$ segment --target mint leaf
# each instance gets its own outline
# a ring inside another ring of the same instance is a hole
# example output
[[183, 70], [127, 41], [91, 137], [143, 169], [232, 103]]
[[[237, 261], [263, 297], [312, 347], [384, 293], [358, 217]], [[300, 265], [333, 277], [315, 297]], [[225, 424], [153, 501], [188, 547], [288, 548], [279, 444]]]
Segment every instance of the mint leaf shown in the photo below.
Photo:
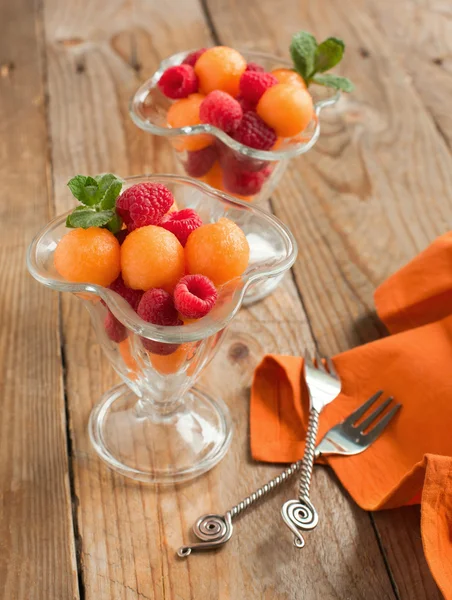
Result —
[[69, 215], [66, 223], [68, 227], [78, 228], [101, 227], [107, 224], [116, 215], [115, 211], [111, 210], [97, 211], [91, 208], [83, 207], [78, 207], [74, 212]]
[[66, 221], [66, 227], [71, 228], [69, 227], [73, 227], [71, 224], [71, 219], [72, 215], [75, 211], [79, 211], [83, 210], [83, 211], [87, 210], [91, 210], [92, 209], [87, 209], [87, 207], [83, 205], [75, 208], [72, 213], [67, 216]]
[[330, 37], [320, 44], [317, 49], [315, 60], [315, 72], [324, 72], [332, 68], [342, 60], [345, 48], [344, 42], [338, 38]]
[[114, 234], [120, 231], [122, 227], [122, 220], [120, 216], [115, 212], [114, 216], [113, 217], [107, 224], [107, 228]]
[[111, 209], [115, 207], [116, 200], [121, 190], [123, 182], [122, 180], [113, 174], [103, 174], [98, 180], [98, 184], [97, 201], [102, 209]]
[[307, 83], [314, 72], [317, 47], [317, 43], [313, 35], [305, 31], [301, 31], [293, 35], [290, 47], [290, 52], [295, 69], [303, 78]]
[[346, 92], [352, 92], [354, 89], [354, 84], [347, 78], [332, 74], [316, 74], [313, 78], [313, 82], [324, 86], [329, 87]]
[[94, 178], [81, 175], [77, 175], [70, 180], [67, 184], [75, 198], [85, 205], [92, 206], [96, 204], [96, 196], [98, 188], [98, 184]]

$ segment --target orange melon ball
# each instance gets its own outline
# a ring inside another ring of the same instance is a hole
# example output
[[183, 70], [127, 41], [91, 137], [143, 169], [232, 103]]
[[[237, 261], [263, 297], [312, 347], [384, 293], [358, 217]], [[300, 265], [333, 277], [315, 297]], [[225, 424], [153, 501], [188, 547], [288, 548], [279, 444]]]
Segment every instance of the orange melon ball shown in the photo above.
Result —
[[150, 225], [132, 231], [126, 238], [121, 247], [121, 266], [123, 279], [127, 286], [133, 289], [147, 290], [153, 288], [162, 288], [171, 293], [179, 280], [183, 276], [185, 271], [184, 258], [184, 249], [174, 234], [161, 227]]
[[[167, 111], [167, 124], [172, 128], [178, 128], [200, 124], [199, 108], [205, 96], [201, 94], [196, 93], [190, 95], [186, 98], [180, 99], [174, 102]], [[212, 136], [207, 134], [198, 134], [191, 136], [182, 136], [175, 138], [171, 138], [171, 142], [175, 149], [179, 151], [187, 150], [191, 151], [200, 150], [210, 145], [213, 140]]]
[[259, 101], [257, 108], [258, 115], [264, 120], [266, 124], [273, 128], [278, 136], [287, 138], [294, 136], [304, 130], [313, 117], [313, 104], [311, 96], [308, 91], [296, 85], [286, 84], [280, 83], [266, 90]]
[[136, 373], [139, 369], [138, 365], [136, 361], [131, 352], [130, 346], [130, 342], [129, 338], [128, 338], [119, 343], [119, 351], [124, 362], [129, 372], [127, 376], [131, 379], [136, 379], [137, 375]]
[[201, 177], [199, 179], [205, 183], [216, 189], [222, 190], [222, 168], [217, 160], [212, 167], [208, 172], [208, 173]]
[[182, 344], [172, 353], [168, 355], [162, 355], [151, 353], [149, 351], [149, 358], [155, 370], [162, 374], [167, 375], [175, 373], [182, 368], [186, 360], [191, 344]]
[[223, 171], [219, 163], [215, 161], [215, 163], [208, 173], [199, 179], [214, 188], [218, 190], [226, 192], [229, 195], [242, 200], [250, 202], [254, 199], [254, 196], [245, 196], [238, 194], [232, 193], [225, 189], [223, 182]]
[[58, 273], [64, 278], [72, 282], [82, 282], [96, 284], [107, 287], [120, 275], [120, 246], [118, 240], [109, 230], [97, 227], [91, 227], [86, 229], [80, 228], [73, 229], [63, 236], [55, 249], [54, 258], [54, 265]]
[[242, 55], [237, 51], [229, 47], [223, 46], [217, 46], [209, 49], [200, 56], [197, 61], [194, 68], [199, 80], [199, 88], [205, 95], [215, 90], [221, 90], [230, 94], [235, 97], [239, 92], [239, 83], [241, 75], [245, 72], [247, 64]]
[[230, 280], [243, 274], [248, 265], [250, 251], [248, 242], [244, 233], [239, 226], [232, 221], [223, 217], [217, 222], [203, 225], [191, 233], [185, 247], [186, 265], [189, 274], [201, 274], [209, 277], [214, 284], [218, 286], [223, 284]]
[[278, 81], [280, 83], [286, 83], [294, 85], [298, 85], [305, 89], [306, 89], [306, 84], [303, 78], [295, 71], [291, 69], [283, 68], [274, 69], [271, 73]]

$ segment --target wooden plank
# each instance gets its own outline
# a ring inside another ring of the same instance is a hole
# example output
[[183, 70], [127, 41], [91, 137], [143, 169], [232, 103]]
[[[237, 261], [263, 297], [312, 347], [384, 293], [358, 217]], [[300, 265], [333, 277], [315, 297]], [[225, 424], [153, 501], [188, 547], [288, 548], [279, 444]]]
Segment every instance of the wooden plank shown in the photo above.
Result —
[[38, 4], [29, 0], [18, 0], [14, 3], [0, 2], [0, 22], [7, 24], [0, 37], [0, 178], [2, 183], [0, 261], [0, 398], [0, 597], [5, 600], [74, 600], [79, 597], [77, 579], [68, 470], [64, 396], [63, 392], [59, 332], [58, 298], [32, 279], [25, 269], [26, 249], [32, 238], [53, 214], [46, 123], [45, 63], [43, 59], [42, 16]]
[[390, 41], [391, 48], [395, 59], [401, 62], [405, 71], [409, 74], [416, 91], [430, 113], [436, 125], [450, 147], [452, 147], [452, 117], [448, 108], [448, 100], [452, 94], [452, 7], [451, 3], [434, 0], [403, 0], [398, 2], [396, 11], [389, 0], [375, 2], [364, 0], [359, 8], [373, 17], [378, 27]]
[[[71, 299], [64, 299], [64, 324], [68, 395], [71, 419], [85, 599], [227, 599], [278, 599], [302, 598], [394, 598], [368, 516], [351, 504], [338, 487], [331, 484], [327, 471], [315, 476], [315, 502], [327, 519], [323, 520], [315, 540], [304, 552], [301, 571], [299, 553], [293, 549], [279, 518], [279, 508], [289, 492], [276, 496], [261, 512], [238, 523], [239, 532], [221, 553], [192, 556], [186, 563], [176, 559], [174, 551], [187, 536], [192, 522], [203, 512], [224, 510], [278, 469], [250, 462], [248, 447], [248, 391], [254, 367], [265, 351], [296, 353], [313, 341], [294, 285], [289, 277], [276, 295], [257, 306], [240, 313], [219, 353], [201, 382], [206, 389], [221, 394], [232, 409], [236, 430], [234, 443], [226, 458], [212, 473], [192, 483], [160, 490], [130, 483], [106, 470], [95, 457], [86, 434], [87, 417], [94, 402], [115, 381], [109, 366], [104, 362], [81, 306]], [[196, 47], [210, 42], [202, 11], [195, 1], [173, 3], [171, 13], [163, 3], [135, 2], [132, 8], [116, 0], [94, 10], [88, 0], [79, 0], [64, 8], [55, 0], [47, 0], [45, 5], [50, 91], [50, 116], [57, 201], [59, 212], [70, 206], [64, 191], [65, 181], [75, 172], [98, 172], [112, 169], [122, 174], [169, 168], [172, 163], [167, 146], [137, 130], [127, 118], [126, 103], [141, 77], [151, 74], [161, 57], [184, 47]]]
[[[384, 332], [373, 314], [372, 294], [375, 287], [400, 265], [412, 257], [438, 235], [451, 228], [452, 220], [452, 165], [448, 149], [406, 75], [392, 58], [391, 46], [376, 27], [361, 3], [350, 0], [340, 3], [297, 2], [293, 0], [282, 3], [271, 0], [247, 3], [246, 9], [232, 13], [233, 4], [225, 0], [209, 0], [208, 4], [214, 25], [221, 33], [221, 42], [259, 48], [287, 55], [286, 44], [292, 32], [304, 28], [312, 31], [321, 38], [333, 34], [345, 38], [348, 47], [343, 67], [345, 74], [355, 81], [357, 89], [353, 95], [343, 99], [336, 109], [324, 113], [322, 136], [313, 151], [295, 161], [276, 191], [273, 203], [277, 216], [290, 223], [300, 245], [300, 255], [294, 270], [296, 278], [314, 335], [323, 352], [331, 354], [380, 336]], [[405, 509], [411, 518], [401, 519], [399, 511], [374, 516], [400, 598], [420, 599], [440, 597], [423, 557], [420, 537], [411, 530], [419, 509]], [[409, 565], [420, 565], [419, 576], [413, 577]], [[402, 551], [399, 539], [406, 541]]]
[[373, 517], [381, 540], [382, 547], [390, 564], [400, 597], [409, 599], [413, 597], [413, 589], [417, 589], [415, 598], [423, 600], [441, 600], [443, 596], [432, 577], [423, 553], [420, 529], [420, 508], [412, 506], [389, 511], [384, 511], [373, 513]]

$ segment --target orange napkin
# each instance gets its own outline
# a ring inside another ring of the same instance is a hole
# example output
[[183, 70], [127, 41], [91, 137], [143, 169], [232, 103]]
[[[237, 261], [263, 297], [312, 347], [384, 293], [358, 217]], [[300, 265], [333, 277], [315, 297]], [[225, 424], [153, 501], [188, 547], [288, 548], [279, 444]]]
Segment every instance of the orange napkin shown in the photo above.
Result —
[[[424, 549], [428, 563], [439, 587], [447, 600], [452, 598], [452, 232], [439, 238], [414, 260], [392, 276], [375, 291], [375, 302], [378, 314], [393, 335], [337, 355], [334, 362], [342, 380], [342, 393], [322, 412], [318, 440], [332, 426], [343, 419], [366, 399], [380, 389], [385, 391], [384, 397], [392, 395], [404, 406], [378, 441], [362, 454], [352, 457], [330, 457], [327, 461], [358, 505], [367, 510], [385, 509], [421, 501], [421, 524]], [[251, 394], [251, 449], [254, 459], [272, 462], [293, 462], [302, 456], [308, 416], [308, 396], [302, 378], [302, 358], [267, 355], [256, 369]]]

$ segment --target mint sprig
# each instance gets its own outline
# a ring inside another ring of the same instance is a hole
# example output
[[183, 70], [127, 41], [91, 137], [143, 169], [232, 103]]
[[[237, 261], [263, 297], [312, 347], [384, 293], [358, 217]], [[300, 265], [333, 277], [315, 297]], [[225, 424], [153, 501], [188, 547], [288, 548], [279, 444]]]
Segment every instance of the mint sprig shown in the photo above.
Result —
[[122, 189], [123, 181], [114, 174], [108, 173], [93, 177], [81, 175], [74, 176], [67, 184], [74, 196], [82, 205], [75, 208], [73, 212], [67, 217], [66, 226], [74, 228], [105, 227], [114, 233], [118, 232], [122, 226], [122, 221], [115, 209], [116, 200]]
[[339, 90], [349, 92], [353, 91], [354, 87], [353, 83], [347, 78], [341, 76], [330, 74], [325, 74], [326, 71], [334, 67], [342, 60], [345, 49], [345, 45], [343, 41], [335, 37], [331, 37], [318, 44], [314, 36], [308, 32], [304, 31], [300, 31], [293, 36], [290, 48], [290, 52], [294, 66], [295, 71], [299, 73], [304, 80], [307, 86], [312, 82]]

